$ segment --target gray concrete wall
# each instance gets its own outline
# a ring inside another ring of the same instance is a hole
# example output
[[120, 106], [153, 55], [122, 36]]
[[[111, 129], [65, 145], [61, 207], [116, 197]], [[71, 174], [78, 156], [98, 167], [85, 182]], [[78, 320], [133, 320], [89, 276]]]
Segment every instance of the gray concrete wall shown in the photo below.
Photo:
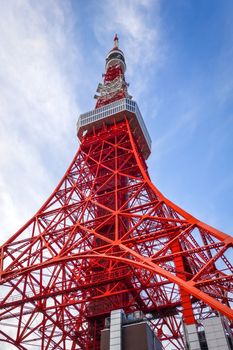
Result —
[[223, 326], [222, 321], [220, 317], [213, 317], [202, 321], [202, 323], [204, 327], [206, 339], [209, 350], [220, 350], [218, 349], [224, 350], [228, 350], [230, 349], [226, 336], [225, 330]]

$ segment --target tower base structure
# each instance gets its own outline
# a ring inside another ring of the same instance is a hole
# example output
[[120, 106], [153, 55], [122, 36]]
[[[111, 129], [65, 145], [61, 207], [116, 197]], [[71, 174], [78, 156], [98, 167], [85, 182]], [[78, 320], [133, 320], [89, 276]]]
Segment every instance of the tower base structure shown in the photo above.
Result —
[[[110, 317], [106, 318], [105, 323], [105, 327], [101, 332], [101, 341], [100, 350], [162, 350], [163, 348], [161, 343], [151, 328], [148, 321], [141, 312], [136, 312], [132, 314], [126, 315], [122, 309], [120, 309], [111, 311]], [[202, 325], [195, 324], [183, 325], [184, 331], [184, 337], [187, 350], [233, 350], [233, 344], [231, 336], [227, 330], [222, 317], [213, 317], [202, 320]]]
[[101, 332], [101, 350], [163, 350], [161, 343], [155, 335], [153, 331], [146, 320], [142, 316], [140, 312], [128, 315], [127, 317], [122, 310], [113, 310], [109, 319], [106, 320], [105, 328]]
[[201, 350], [201, 346], [200, 344], [199, 337], [196, 324], [191, 324], [189, 325], [184, 325], [184, 334], [188, 350]]
[[208, 349], [215, 350], [231, 350], [232, 348], [232, 343], [231, 339], [230, 334], [227, 334], [221, 317], [214, 317], [210, 318], [204, 319], [202, 323], [204, 327], [205, 333], [206, 342], [208, 347]]
[[213, 317], [207, 318], [203, 320], [198, 324], [183, 325], [184, 331], [184, 335], [186, 346], [188, 350], [220, 350], [218, 349], [225, 350], [233, 350], [233, 344], [231, 332], [228, 328], [228, 324], [225, 321], [223, 317], [219, 316], [220, 317]]

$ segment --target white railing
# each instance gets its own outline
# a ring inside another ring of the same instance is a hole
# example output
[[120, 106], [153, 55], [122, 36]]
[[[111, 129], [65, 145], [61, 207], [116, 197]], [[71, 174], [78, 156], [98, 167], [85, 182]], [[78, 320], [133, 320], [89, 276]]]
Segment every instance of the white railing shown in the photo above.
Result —
[[106, 105], [100, 108], [95, 109], [86, 113], [80, 115], [78, 119], [77, 126], [77, 131], [82, 127], [90, 124], [102, 119], [104, 119], [117, 113], [124, 111], [128, 111], [134, 113], [138, 121], [146, 141], [150, 150], [151, 150], [151, 139], [143, 119], [139, 109], [136, 102], [132, 100], [125, 98], [124, 99], [118, 100], [109, 104]]

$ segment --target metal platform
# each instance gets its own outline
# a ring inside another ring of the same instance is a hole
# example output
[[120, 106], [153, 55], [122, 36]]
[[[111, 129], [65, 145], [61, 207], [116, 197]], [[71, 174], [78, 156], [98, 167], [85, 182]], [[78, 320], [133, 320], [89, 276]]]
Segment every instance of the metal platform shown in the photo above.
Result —
[[77, 134], [80, 140], [85, 131], [92, 130], [94, 125], [95, 129], [102, 128], [103, 122], [109, 125], [119, 122], [127, 118], [139, 147], [142, 151], [144, 158], [147, 159], [151, 152], [151, 139], [141, 114], [136, 102], [130, 99], [124, 98], [125, 99], [118, 100], [114, 102], [80, 115], [77, 124]]

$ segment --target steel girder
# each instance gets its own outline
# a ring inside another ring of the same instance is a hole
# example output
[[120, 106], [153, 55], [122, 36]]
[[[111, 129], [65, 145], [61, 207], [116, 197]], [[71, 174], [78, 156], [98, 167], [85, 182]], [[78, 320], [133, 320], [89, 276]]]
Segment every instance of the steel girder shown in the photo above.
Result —
[[232, 302], [233, 279], [232, 252], [233, 238], [201, 222], [164, 197], [151, 182], [145, 162], [135, 141], [127, 119], [119, 124], [109, 126], [103, 125], [101, 130], [90, 132], [83, 137], [80, 147], [65, 175], [55, 190], [39, 211], [13, 236], [1, 246], [0, 295], [0, 339], [10, 343], [21, 349], [99, 349], [100, 332], [104, 325], [104, 320], [113, 309], [123, 308], [127, 314], [140, 309], [150, 321], [157, 335], [167, 349], [185, 349], [182, 334], [182, 320], [188, 325], [218, 312], [228, 318], [230, 325], [233, 319]]

